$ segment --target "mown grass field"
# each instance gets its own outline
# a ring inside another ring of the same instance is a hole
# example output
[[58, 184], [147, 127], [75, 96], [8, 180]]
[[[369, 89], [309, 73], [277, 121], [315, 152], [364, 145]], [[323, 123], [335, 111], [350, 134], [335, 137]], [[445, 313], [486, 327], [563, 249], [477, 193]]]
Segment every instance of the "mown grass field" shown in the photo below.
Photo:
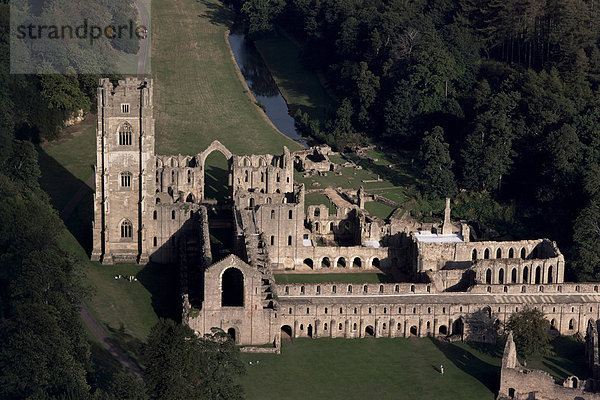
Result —
[[152, 3], [153, 29], [152, 68], [155, 85], [154, 98], [155, 105], [154, 116], [156, 123], [156, 153], [161, 154], [194, 154], [204, 150], [211, 141], [218, 139], [235, 154], [269, 153], [282, 154], [282, 145], [287, 145], [292, 151], [300, 148], [298, 144], [279, 133], [269, 125], [263, 112], [253, 101], [240, 81], [236, 68], [225, 39], [225, 33], [231, 26], [232, 13], [218, 0], [169, 0]]
[[[322, 338], [316, 339], [295, 339], [290, 343], [284, 341], [281, 355], [257, 354], [242, 354], [247, 373], [241, 380], [248, 400], [269, 398], [276, 399], [357, 399], [372, 398], [376, 399], [471, 400], [494, 399], [499, 387], [499, 376], [503, 346], [472, 343], [448, 343], [428, 338], [398, 338], [335, 339]], [[570, 337], [559, 337], [552, 342], [554, 354], [547, 357], [528, 360], [528, 367], [546, 370], [560, 381], [571, 375], [586, 377], [586, 363], [583, 344]], [[444, 375], [439, 372], [440, 364], [444, 366]]]
[[[303, 400], [307, 398], [322, 399], [420, 399], [477, 400], [494, 399], [494, 393], [497, 389], [499, 376], [499, 359], [487, 356], [463, 344], [448, 344], [426, 339], [296, 339], [291, 343], [284, 343], [281, 355], [243, 354], [247, 373], [241, 380], [248, 400], [269, 398], [276, 399]], [[439, 366], [444, 364], [444, 375], [439, 372]]]

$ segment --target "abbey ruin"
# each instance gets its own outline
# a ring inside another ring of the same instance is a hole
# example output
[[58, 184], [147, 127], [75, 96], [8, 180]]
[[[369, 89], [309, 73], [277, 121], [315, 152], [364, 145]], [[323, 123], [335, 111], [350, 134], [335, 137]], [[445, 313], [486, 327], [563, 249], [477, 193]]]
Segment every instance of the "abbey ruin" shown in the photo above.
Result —
[[[513, 241], [472, 241], [471, 227], [465, 222], [452, 222], [449, 200], [443, 222], [423, 224], [406, 217], [383, 219], [370, 215], [364, 208], [366, 193], [361, 188], [348, 200], [348, 204], [331, 212], [327, 205], [305, 205], [306, 187], [293, 181], [295, 170], [330, 171], [336, 167], [328, 161], [327, 151], [312, 149], [292, 153], [285, 147], [279, 155], [235, 155], [216, 140], [204, 152], [194, 155], [155, 155], [152, 80], [125, 79], [114, 88], [108, 79], [102, 79], [98, 91], [97, 155], [92, 258], [106, 264], [121, 262], [152, 262], [180, 265], [183, 321], [202, 335], [216, 326], [231, 334], [240, 345], [258, 345], [277, 342], [283, 337], [442, 337], [487, 342], [495, 342], [499, 326], [514, 313], [527, 306], [542, 310], [555, 330], [562, 334], [586, 333], [587, 324], [600, 318], [600, 294], [596, 283], [564, 283], [564, 257], [554, 242], [548, 239]], [[315, 275], [326, 273], [339, 275], [378, 271], [387, 279], [381, 283], [343, 283], [344, 279], [318, 283], [288, 284], [278, 282], [277, 277], [301, 273]], [[208, 197], [206, 158], [216, 150], [227, 160], [227, 196], [219, 201]], [[215, 250], [211, 237], [217, 229], [227, 233], [232, 255]]]

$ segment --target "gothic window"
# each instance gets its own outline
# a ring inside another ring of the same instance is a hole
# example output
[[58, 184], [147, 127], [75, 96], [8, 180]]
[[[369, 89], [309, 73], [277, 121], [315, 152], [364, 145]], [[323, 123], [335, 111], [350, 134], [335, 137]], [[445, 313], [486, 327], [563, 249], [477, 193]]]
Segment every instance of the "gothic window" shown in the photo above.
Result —
[[156, 171], [156, 184], [159, 184], [159, 173], [160, 172]]
[[292, 236], [288, 236], [288, 246], [291, 246], [292, 244]]
[[176, 214], [176, 213], [174, 209], [171, 213], [171, 217], [174, 221]]
[[153, 219], [156, 220], [157, 218], [157, 212], [155, 209], [153, 212]]
[[174, 183], [175, 181], [175, 171], [171, 171], [171, 182]]
[[119, 130], [119, 145], [124, 146], [128, 146], [132, 145], [132, 128], [130, 124], [126, 123], [124, 123]]
[[191, 172], [189, 169], [187, 172], [187, 183], [191, 183]]
[[127, 172], [123, 172], [122, 174], [121, 172], [120, 179], [121, 187], [131, 187], [131, 173]]
[[129, 220], [124, 220], [121, 224], [121, 238], [132, 238], [132, 233], [133, 229], [132, 224]]
[[292, 219], [293, 218], [293, 214], [292, 210], [289, 210], [288, 215], [288, 219]]

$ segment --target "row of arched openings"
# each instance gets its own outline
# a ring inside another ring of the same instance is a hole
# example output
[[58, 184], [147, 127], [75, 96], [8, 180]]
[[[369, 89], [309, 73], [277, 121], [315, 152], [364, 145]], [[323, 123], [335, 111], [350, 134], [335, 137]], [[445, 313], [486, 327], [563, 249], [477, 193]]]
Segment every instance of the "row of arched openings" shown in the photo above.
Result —
[[[472, 260], [477, 260], [481, 258], [479, 253], [477, 249], [472, 249]], [[489, 248], [485, 248], [483, 252], [483, 259], [490, 259], [491, 252]], [[503, 258], [503, 253], [501, 248], [497, 248], [495, 255], [495, 258], [498, 259]], [[513, 248], [509, 248], [507, 258], [515, 258], [515, 251]], [[524, 246], [520, 251], [520, 258], [525, 260], [527, 251]]]
[[[352, 268], [363, 268], [363, 260], [359, 257], [353, 257], [350, 266]], [[339, 257], [336, 262], [335, 265], [336, 268], [347, 268], [347, 262], [345, 257]], [[320, 268], [332, 268], [332, 262], [329, 257], [324, 257], [321, 261]], [[309, 268], [314, 269], [314, 262], [311, 258], [307, 258], [303, 260], [303, 264]], [[380, 259], [376, 257], [371, 260], [371, 266], [376, 268], [380, 267]]]
[[[516, 267], [511, 269], [510, 281], [505, 280], [505, 269], [501, 267], [498, 271], [498, 284], [511, 283], [518, 283], [518, 271]], [[533, 284], [538, 284], [542, 283], [542, 271], [541, 266], [537, 266], [534, 271], [534, 275], [531, 280]], [[529, 283], [529, 268], [525, 266], [522, 272], [522, 283]], [[554, 270], [553, 266], [549, 266], [548, 271], [547, 279], [547, 283], [554, 283]], [[485, 280], [486, 284], [492, 284], [492, 270], [488, 268], [485, 274]]]

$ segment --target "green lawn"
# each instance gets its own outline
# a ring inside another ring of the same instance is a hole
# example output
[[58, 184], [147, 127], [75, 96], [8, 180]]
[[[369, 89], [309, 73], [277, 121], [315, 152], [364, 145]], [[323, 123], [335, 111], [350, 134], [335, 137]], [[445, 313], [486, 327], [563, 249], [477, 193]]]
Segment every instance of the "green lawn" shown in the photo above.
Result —
[[365, 203], [365, 208], [370, 214], [384, 219], [388, 218], [395, 209], [395, 208], [383, 203], [376, 201], [372, 201], [374, 202], [369, 202]]
[[[428, 339], [296, 339], [290, 344], [284, 342], [281, 355], [247, 354], [242, 355], [248, 373], [241, 380], [248, 399], [339, 399], [472, 399], [476, 400], [493, 399], [498, 386], [499, 374], [499, 359], [486, 356], [468, 346], [442, 343]], [[444, 364], [444, 375], [439, 374], [439, 366]]]
[[381, 283], [390, 282], [391, 280], [387, 275], [379, 273], [342, 273], [320, 274], [273, 274], [277, 284], [312, 283]]
[[286, 36], [280, 33], [276, 37], [255, 41], [257, 49], [264, 59], [291, 111], [292, 116], [300, 107], [304, 112], [308, 112], [311, 118], [324, 120], [325, 116], [335, 107], [335, 103], [328, 95], [322, 86], [315, 73], [305, 68], [301, 59], [300, 48]]
[[156, 152], [160, 154], [193, 154], [203, 151], [211, 141], [218, 139], [235, 154], [262, 153], [282, 154], [282, 145], [287, 145], [292, 151], [301, 148], [298, 144], [279, 133], [268, 124], [266, 116], [253, 101], [241, 81], [225, 38], [225, 31], [231, 27], [233, 14], [219, 0], [167, 0], [152, 3], [153, 34], [152, 51], [152, 69], [155, 86], [154, 92], [156, 131]]
[[336, 208], [334, 204], [330, 201], [328, 197], [321, 193], [307, 193], [305, 196], [305, 210], [310, 205], [320, 205], [322, 204], [327, 206], [329, 211], [330, 215], [336, 215]]
[[[319, 399], [423, 399], [476, 400], [493, 399], [499, 387], [499, 376], [503, 346], [477, 343], [447, 343], [427, 338], [329, 339], [296, 339], [291, 343], [284, 342], [281, 355], [259, 354], [242, 354], [248, 372], [241, 380], [248, 400], [269, 398], [304, 399], [308, 397]], [[571, 337], [559, 337], [552, 342], [555, 354], [547, 358], [528, 360], [528, 367], [543, 369], [560, 380], [574, 374], [583, 379], [587, 377], [584, 345]], [[444, 375], [439, 374], [440, 364], [444, 366]]]

